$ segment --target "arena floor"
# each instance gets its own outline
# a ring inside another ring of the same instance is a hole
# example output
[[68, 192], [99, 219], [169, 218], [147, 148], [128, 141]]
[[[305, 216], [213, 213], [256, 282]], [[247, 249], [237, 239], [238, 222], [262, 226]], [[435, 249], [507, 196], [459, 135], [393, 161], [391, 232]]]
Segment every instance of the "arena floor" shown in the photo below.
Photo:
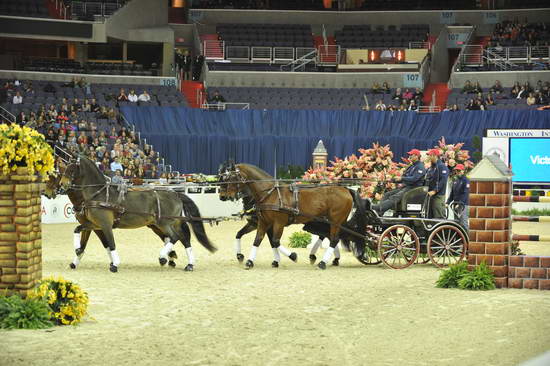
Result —
[[[500, 290], [481, 292], [441, 289], [433, 287], [440, 271], [429, 265], [417, 265], [405, 270], [391, 270], [381, 266], [364, 267], [346, 252], [340, 268], [331, 267], [323, 272], [308, 265], [306, 250], [299, 250], [298, 264], [285, 260], [279, 269], [270, 269], [271, 251], [266, 242], [262, 246], [254, 269], [246, 272], [233, 258], [233, 237], [241, 222], [227, 222], [207, 229], [220, 250], [212, 256], [195, 243], [198, 260], [194, 273], [183, 273], [184, 250], [178, 248], [180, 257], [177, 269], [158, 267], [159, 240], [148, 229], [115, 231], [122, 263], [118, 274], [109, 273], [105, 250], [94, 236], [78, 270], [74, 271], [67, 268], [72, 256], [72, 224], [44, 225], [44, 276], [59, 275], [78, 283], [88, 292], [90, 299], [89, 318], [79, 326], [36, 331], [19, 330], [0, 333], [0, 365], [337, 365], [514, 365], [550, 349], [550, 293], [532, 290]], [[519, 223], [514, 227], [518, 233], [550, 234], [550, 226], [541, 232], [543, 224]], [[550, 243], [523, 245], [525, 253], [550, 255]], [[243, 240], [246, 255], [253, 238], [251, 234]]]

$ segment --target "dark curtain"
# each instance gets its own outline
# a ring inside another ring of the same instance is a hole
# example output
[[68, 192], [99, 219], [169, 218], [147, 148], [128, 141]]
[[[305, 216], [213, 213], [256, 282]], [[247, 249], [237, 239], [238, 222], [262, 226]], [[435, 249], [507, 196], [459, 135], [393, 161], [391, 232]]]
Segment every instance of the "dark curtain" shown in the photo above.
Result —
[[215, 174], [220, 163], [230, 158], [238, 162], [244, 162], [256, 165], [270, 173], [274, 173], [275, 166], [300, 165], [307, 169], [311, 164], [311, 154], [319, 139], [323, 140], [331, 159], [335, 156], [341, 157], [355, 153], [359, 148], [371, 146], [373, 142], [390, 145], [397, 162], [409, 149], [416, 148], [424, 150], [433, 147], [442, 136], [450, 143], [465, 142], [465, 149], [471, 149], [472, 136], [482, 136], [486, 128], [519, 128], [523, 129], [550, 128], [550, 111], [472, 111], [446, 112], [435, 114], [419, 114], [415, 112], [366, 112], [362, 111], [274, 110], [264, 111], [258, 110], [213, 112], [179, 107], [143, 107], [125, 106], [120, 108], [126, 118], [166, 160], [175, 169], [183, 173], [200, 172], [208, 174]]

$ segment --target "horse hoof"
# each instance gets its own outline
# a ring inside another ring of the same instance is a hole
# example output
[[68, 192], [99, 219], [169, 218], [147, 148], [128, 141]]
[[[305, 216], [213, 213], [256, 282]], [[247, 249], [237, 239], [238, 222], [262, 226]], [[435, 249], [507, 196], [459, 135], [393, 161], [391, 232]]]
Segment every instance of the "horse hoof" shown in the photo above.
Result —
[[297, 262], [297, 254], [294, 252], [292, 252], [289, 257], [293, 262]]
[[247, 260], [245, 264], [245, 269], [251, 269], [255, 266], [254, 265], [253, 261], [249, 260]]
[[70, 268], [74, 270], [75, 268], [76, 270], [76, 265], [74, 263], [70, 263]]
[[165, 264], [168, 262], [166, 258], [159, 258], [159, 262], [161, 266], [167, 265]]
[[326, 269], [326, 265], [325, 262], [322, 261], [318, 263], [318, 267], [319, 269], [324, 270]]
[[168, 263], [170, 267], [176, 267], [176, 262], [172, 260], [171, 259]]
[[339, 258], [334, 258], [332, 262], [332, 265], [335, 266], [339, 266]]
[[273, 261], [271, 265], [273, 269], [274, 268], [278, 268], [279, 266], [279, 262], [275, 261]]
[[76, 249], [75, 248], [75, 253], [77, 256], [81, 256], [79, 255], [83, 254], [84, 251], [80, 248]]
[[316, 260], [317, 259], [315, 255], [311, 254], [309, 256], [310, 263], [311, 265], [315, 264]]
[[109, 268], [112, 273], [116, 273], [118, 270], [117, 266], [116, 266], [112, 264], [110, 264], [110, 268]]
[[244, 255], [240, 253], [239, 252], [236, 256], [238, 261], [240, 262], [238, 263], [242, 263], [244, 260]]
[[176, 252], [172, 250], [173, 251], [168, 252], [170, 253], [168, 254], [169, 258], [176, 259], [178, 258]]
[[184, 269], [184, 271], [192, 272], [193, 270], [193, 266], [192, 264], [188, 264]]

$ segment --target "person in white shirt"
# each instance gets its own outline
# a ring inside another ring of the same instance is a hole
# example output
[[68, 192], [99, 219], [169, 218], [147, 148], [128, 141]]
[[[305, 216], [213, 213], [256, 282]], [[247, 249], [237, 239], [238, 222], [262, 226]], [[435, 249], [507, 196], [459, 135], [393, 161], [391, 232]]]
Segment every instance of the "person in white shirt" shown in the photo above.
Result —
[[134, 90], [131, 90], [128, 96], [128, 101], [132, 102], [136, 102], [138, 101], [138, 97], [135, 93]]
[[13, 98], [13, 104], [22, 104], [23, 100], [23, 98], [20, 93], [21, 92], [16, 92], [16, 94]]
[[142, 102], [150, 102], [151, 98], [149, 94], [148, 94], [146, 90], [145, 89], [142, 93], [142, 94], [139, 95], [138, 100]]
[[382, 100], [379, 100], [375, 106], [375, 110], [378, 111], [384, 111], [386, 110], [386, 106], [383, 102]]

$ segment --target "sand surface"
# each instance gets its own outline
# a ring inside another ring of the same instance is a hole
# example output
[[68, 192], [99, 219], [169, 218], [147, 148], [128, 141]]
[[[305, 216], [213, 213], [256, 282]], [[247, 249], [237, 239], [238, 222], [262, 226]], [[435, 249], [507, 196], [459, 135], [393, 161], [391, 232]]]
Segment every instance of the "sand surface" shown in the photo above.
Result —
[[[160, 267], [157, 259], [161, 244], [155, 235], [147, 229], [114, 231], [122, 264], [118, 274], [109, 273], [106, 253], [94, 235], [78, 270], [69, 270], [68, 265], [72, 258], [72, 224], [44, 225], [44, 276], [60, 275], [81, 285], [90, 296], [89, 318], [79, 326], [36, 331], [0, 331], [0, 365], [308, 365], [515, 365], [550, 349], [550, 291], [504, 289], [486, 292], [439, 289], [433, 287], [440, 271], [430, 265], [416, 265], [404, 270], [394, 270], [378, 266], [365, 267], [345, 252], [340, 268], [330, 267], [324, 272], [308, 265], [306, 249], [298, 249], [298, 264], [284, 258], [280, 269], [270, 269], [272, 254], [267, 242], [262, 245], [255, 268], [248, 272], [233, 258], [233, 238], [242, 222], [228, 222], [206, 229], [220, 250], [212, 256], [193, 241], [198, 260], [194, 273], [181, 271], [186, 261], [183, 247], [178, 246], [178, 268]], [[550, 234], [550, 224], [518, 223], [513, 227], [517, 233]], [[550, 254], [550, 243], [521, 245], [527, 254]], [[251, 234], [242, 241], [245, 255], [253, 238]], [[291, 232], [300, 228], [296, 226], [285, 232], [283, 243]]]

